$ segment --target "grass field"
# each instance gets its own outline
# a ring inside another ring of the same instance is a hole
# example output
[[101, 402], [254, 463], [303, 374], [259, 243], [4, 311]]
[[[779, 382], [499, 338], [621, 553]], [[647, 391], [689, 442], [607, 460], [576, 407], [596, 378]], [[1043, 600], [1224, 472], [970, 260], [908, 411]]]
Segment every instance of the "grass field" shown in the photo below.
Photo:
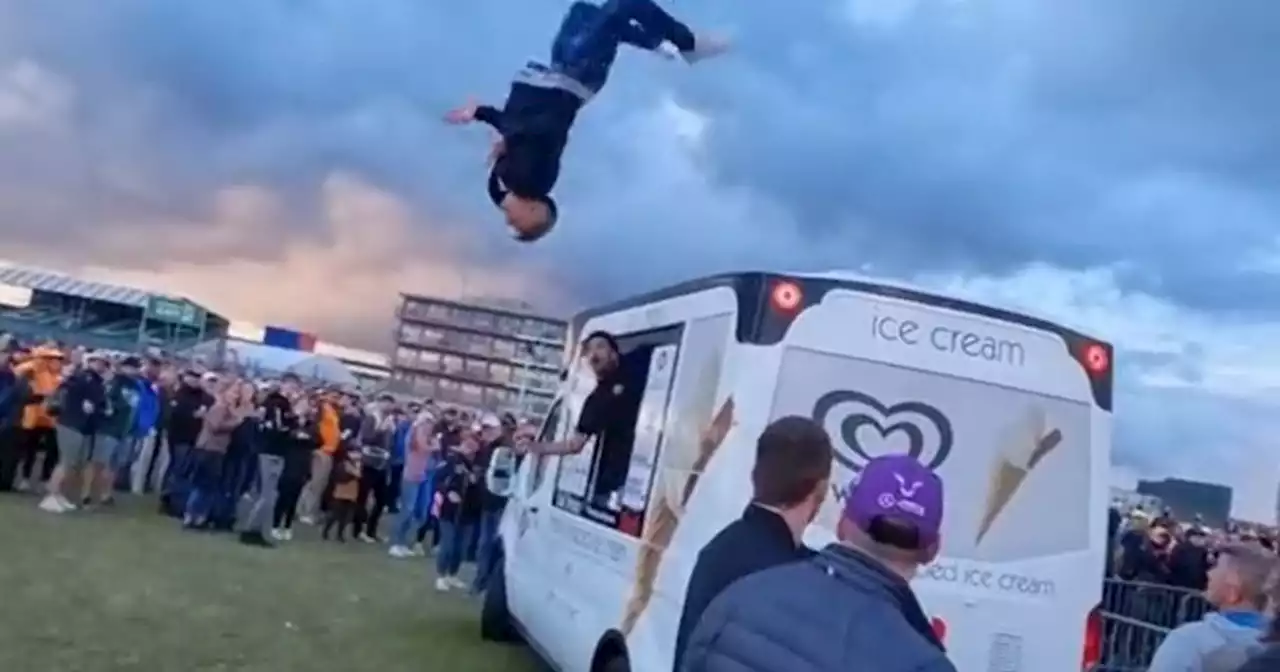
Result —
[[453, 672], [534, 672], [540, 668], [524, 649], [479, 642], [477, 620], [478, 600], [461, 594], [437, 594], [430, 589], [431, 570], [426, 560], [392, 561], [381, 547], [321, 542], [310, 529], [294, 541], [272, 550], [241, 547], [230, 535], [180, 532], [176, 521], [156, 515], [151, 499], [125, 502], [110, 511], [57, 516], [38, 511], [31, 497], [0, 494], [0, 670], [7, 672], [197, 672], [418, 672], [438, 669]]

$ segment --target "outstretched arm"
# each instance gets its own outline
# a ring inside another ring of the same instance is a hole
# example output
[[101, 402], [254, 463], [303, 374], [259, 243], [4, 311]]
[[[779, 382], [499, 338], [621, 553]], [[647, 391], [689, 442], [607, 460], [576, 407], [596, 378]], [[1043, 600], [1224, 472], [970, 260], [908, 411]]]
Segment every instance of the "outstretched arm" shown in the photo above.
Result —
[[448, 124], [463, 125], [478, 121], [491, 126], [500, 133], [502, 132], [502, 114], [500, 110], [491, 106], [478, 104], [473, 99], [465, 104], [446, 113], [444, 119]]

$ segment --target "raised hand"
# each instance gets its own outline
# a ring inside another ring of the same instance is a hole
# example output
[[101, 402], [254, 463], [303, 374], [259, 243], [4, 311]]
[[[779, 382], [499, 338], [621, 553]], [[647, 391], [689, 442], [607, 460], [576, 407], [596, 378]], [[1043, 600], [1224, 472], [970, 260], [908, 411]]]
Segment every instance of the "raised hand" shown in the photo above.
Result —
[[444, 119], [446, 123], [457, 125], [464, 125], [475, 121], [475, 116], [479, 107], [478, 103], [474, 100], [468, 100], [465, 104], [451, 110], [445, 114]]

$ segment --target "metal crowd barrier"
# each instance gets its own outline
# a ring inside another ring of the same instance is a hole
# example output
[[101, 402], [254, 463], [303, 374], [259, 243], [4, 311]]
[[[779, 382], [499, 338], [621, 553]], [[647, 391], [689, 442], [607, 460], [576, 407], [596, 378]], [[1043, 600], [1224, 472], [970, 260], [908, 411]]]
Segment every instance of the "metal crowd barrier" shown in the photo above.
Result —
[[1169, 631], [1185, 623], [1198, 620], [1211, 609], [1199, 591], [1157, 584], [1107, 579], [1104, 583], [1102, 611], [1103, 621], [1103, 658], [1095, 672], [1141, 672], [1149, 665], [1158, 646]]

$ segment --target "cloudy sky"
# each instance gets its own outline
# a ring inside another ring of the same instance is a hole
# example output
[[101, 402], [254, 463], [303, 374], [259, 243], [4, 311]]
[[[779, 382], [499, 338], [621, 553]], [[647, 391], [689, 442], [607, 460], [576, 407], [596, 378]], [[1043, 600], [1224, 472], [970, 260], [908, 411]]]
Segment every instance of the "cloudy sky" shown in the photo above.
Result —
[[732, 57], [693, 68], [627, 53], [605, 94], [582, 116], [559, 188], [562, 227], [537, 247], [516, 247], [490, 212], [483, 193], [485, 131], [442, 127], [438, 114], [470, 93], [497, 100], [516, 65], [543, 52], [566, 1], [433, 3], [416, 0], [95, 0], [91, 2], [0, 1], [0, 230], [5, 258], [188, 295], [236, 318], [308, 328], [339, 342], [383, 348], [396, 291], [517, 296], [560, 311], [691, 275], [734, 268], [858, 268], [1047, 314], [1109, 338], [1121, 347], [1116, 454], [1125, 476], [1172, 473], [1231, 482], [1243, 514], [1270, 517], [1280, 476], [1279, 339], [1280, 94], [1269, 84], [1280, 67], [1280, 5], [1272, 0], [1073, 0], [704, 0], [674, 4], [693, 23], [729, 31], [741, 47]]

